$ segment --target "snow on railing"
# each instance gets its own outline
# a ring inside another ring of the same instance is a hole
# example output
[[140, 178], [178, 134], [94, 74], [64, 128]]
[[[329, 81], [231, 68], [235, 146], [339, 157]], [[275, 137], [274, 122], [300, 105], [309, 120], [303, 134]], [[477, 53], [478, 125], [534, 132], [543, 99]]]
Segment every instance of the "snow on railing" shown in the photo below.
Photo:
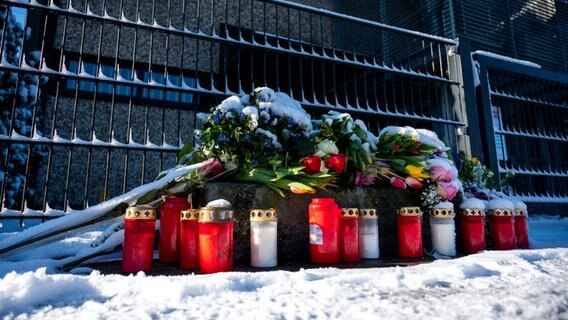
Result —
[[499, 130], [495, 129], [495, 134], [515, 136], [538, 139], [547, 140], [566, 142], [568, 142], [568, 137], [556, 134], [531, 133], [531, 132], [519, 130], [515, 128], [511, 130], [503, 129]]
[[551, 107], [560, 108], [568, 108], [568, 102], [560, 103], [554, 103], [546, 101], [539, 99], [532, 98], [515, 94], [506, 93], [498, 91], [495, 90], [491, 88], [490, 90], [490, 94], [497, 97], [520, 101], [533, 103]]
[[14, 210], [3, 207], [0, 211], [0, 218], [13, 218], [34, 219], [32, 218], [41, 219], [45, 219], [54, 218], [58, 217], [63, 216], [73, 211], [69, 206], [66, 211], [53, 209], [52, 209], [47, 202], [45, 210], [36, 210], [28, 208], [25, 202], [23, 211], [18, 210]]
[[568, 171], [562, 171], [551, 169], [548, 170], [544, 169], [532, 169], [524, 168], [518, 165], [511, 165], [509, 166], [505, 164], [505, 166], [499, 165], [499, 173], [503, 173], [505, 174], [512, 170], [516, 174], [543, 176], [560, 177], [564, 178], [568, 177]]
[[[358, 60], [356, 55], [348, 54], [343, 54], [341, 57], [336, 54], [337, 49], [333, 48], [333, 55], [328, 55], [324, 49], [321, 53], [313, 50], [310, 52], [306, 51], [301, 47], [296, 50], [293, 46], [283, 47], [278, 44], [273, 46], [269, 43], [262, 44], [257, 42], [252, 39], [250, 41], [245, 39], [241, 36], [237, 39], [233, 38], [228, 35], [220, 36], [213, 32], [210, 34], [206, 33], [201, 30], [194, 31], [187, 29], [184, 25], [183, 29], [179, 29], [171, 25], [167, 26], [163, 26], [154, 21], [150, 23], [143, 22], [139, 16], [137, 21], [133, 21], [127, 18], [124, 13], [124, 8], [119, 17], [111, 16], [106, 12], [102, 14], [87, 12], [86, 13], [75, 10], [71, 4], [66, 8], [62, 8], [57, 6], [52, 3], [46, 6], [35, 1], [29, 3], [14, 2], [14, 5], [32, 8], [39, 8], [61, 14], [68, 14], [74, 16], [115, 23], [132, 27], [146, 28], [155, 31], [162, 31], [171, 34], [176, 34], [194, 37], [215, 42], [228, 42], [234, 44], [239, 44], [291, 54], [310, 57], [315, 57], [323, 60], [354, 65], [371, 69], [393, 72], [455, 84], [459, 84], [457, 82], [425, 72], [418, 72], [410, 68], [398, 67], [394, 65], [387, 65], [383, 62], [379, 63], [373, 58], [371, 62], [367, 59]], [[370, 24], [374, 26], [420, 38], [427, 39], [449, 45], [455, 45], [456, 41], [449, 39], [435, 36], [391, 26], [385, 25], [375, 22], [358, 18], [352, 17], [356, 22]], [[321, 9], [302, 5], [298, 8], [311, 11], [315, 10], [320, 13], [325, 14], [331, 13], [335, 16], [344, 18], [348, 16]], [[275, 3], [285, 5], [297, 5], [284, 1], [276, 1]]]
[[72, 139], [66, 139], [58, 136], [56, 129], [53, 136], [51, 139], [40, 135], [35, 128], [34, 128], [32, 137], [24, 136], [13, 130], [10, 135], [4, 135], [0, 134], [0, 141], [6, 141], [24, 143], [34, 143], [53, 144], [77, 146], [86, 146], [107, 147], [153, 151], [179, 151], [183, 146], [181, 139], [178, 142], [178, 146], [173, 146], [167, 143], [164, 135], [162, 143], [158, 145], [150, 141], [148, 131], [146, 134], [146, 143], [142, 144], [135, 142], [132, 137], [132, 130], [130, 131], [127, 143], [121, 142], [115, 139], [113, 131], [109, 142], [100, 140], [96, 137], [96, 133], [93, 131], [91, 140], [84, 140], [76, 136], [75, 132]]
[[559, 195], [539, 195], [527, 194], [529, 195], [522, 193], [524, 194], [515, 194], [510, 197], [523, 201], [524, 202], [532, 203], [530, 202], [547, 203], [568, 203], [568, 196], [564, 195], [565, 196]]

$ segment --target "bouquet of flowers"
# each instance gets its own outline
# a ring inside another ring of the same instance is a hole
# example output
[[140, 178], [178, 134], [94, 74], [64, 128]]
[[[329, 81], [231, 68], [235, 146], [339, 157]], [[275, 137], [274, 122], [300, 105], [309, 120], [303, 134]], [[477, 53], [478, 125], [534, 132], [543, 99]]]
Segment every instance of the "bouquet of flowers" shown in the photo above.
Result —
[[501, 192], [494, 191], [499, 186], [501, 190], [511, 192], [510, 182], [514, 177], [514, 172], [510, 171], [504, 176], [499, 185], [494, 182], [494, 173], [479, 161], [476, 157], [468, 158], [464, 152], [460, 152], [459, 156], [461, 168], [460, 167], [459, 177], [463, 182], [464, 190], [467, 197], [475, 197], [482, 200], [490, 200], [496, 198], [500, 198], [504, 196]]
[[264, 183], [282, 195], [284, 190], [289, 190], [295, 193], [314, 193], [316, 188], [323, 188], [331, 183], [332, 175], [322, 172], [315, 173], [304, 170], [304, 166], [300, 163], [300, 159], [314, 150], [314, 142], [309, 138], [313, 128], [310, 116], [304, 111], [299, 103], [283, 93], [276, 92], [268, 88], [258, 88], [249, 96], [239, 97], [233, 96], [225, 100], [206, 114], [200, 114], [202, 129], [196, 131], [197, 146], [184, 148], [180, 156], [180, 163], [194, 163], [209, 158], [217, 158], [218, 174], [225, 172], [231, 174], [233, 179], [240, 181], [248, 181]]

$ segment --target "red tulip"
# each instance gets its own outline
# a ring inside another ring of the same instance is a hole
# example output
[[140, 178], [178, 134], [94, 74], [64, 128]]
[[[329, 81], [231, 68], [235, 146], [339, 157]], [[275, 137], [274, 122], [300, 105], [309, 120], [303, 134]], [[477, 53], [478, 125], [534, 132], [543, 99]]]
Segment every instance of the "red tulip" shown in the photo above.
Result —
[[311, 155], [306, 157], [301, 160], [301, 162], [304, 166], [304, 171], [309, 174], [315, 174], [320, 172], [320, 167], [321, 161], [320, 157], [315, 155]]
[[338, 173], [340, 173], [344, 171], [347, 161], [346, 156], [343, 154], [333, 154], [328, 157], [325, 161], [325, 163], [326, 167]]
[[204, 171], [206, 172], [206, 177], [209, 178], [213, 178], [218, 176], [222, 174], [225, 170], [225, 169], [222, 163], [218, 160], [214, 160], [214, 161], [204, 167]]
[[412, 188], [416, 189], [420, 189], [423, 188], [423, 184], [417, 179], [413, 177], [409, 176], [405, 178], [405, 183]]
[[407, 186], [404, 180], [398, 177], [392, 177], [390, 180], [390, 182], [391, 186], [392, 186], [399, 189], [406, 189], [406, 185]]

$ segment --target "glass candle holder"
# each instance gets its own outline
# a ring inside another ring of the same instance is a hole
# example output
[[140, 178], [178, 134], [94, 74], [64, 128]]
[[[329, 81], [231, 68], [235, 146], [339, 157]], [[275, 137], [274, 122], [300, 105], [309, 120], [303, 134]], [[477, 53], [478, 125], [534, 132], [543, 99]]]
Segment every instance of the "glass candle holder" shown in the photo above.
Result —
[[180, 211], [189, 209], [190, 207], [187, 197], [178, 197], [173, 196], [165, 198], [160, 210], [161, 215], [160, 218], [159, 246], [159, 261], [171, 263], [179, 261], [180, 255]]
[[448, 202], [444, 207], [438, 207], [431, 209], [429, 219], [432, 244], [434, 250], [441, 255], [450, 256], [456, 256], [456, 239], [453, 204]]
[[359, 210], [356, 208], [342, 208], [342, 216], [340, 238], [340, 260], [343, 261], [350, 262], [359, 261], [361, 257], [360, 253], [359, 222]]
[[516, 248], [515, 224], [514, 210], [507, 208], [496, 208], [489, 210], [489, 217], [493, 249], [498, 250], [510, 250]]
[[379, 240], [378, 215], [376, 209], [363, 208], [359, 209], [360, 217], [360, 243], [361, 259], [377, 259], [380, 257]]
[[233, 230], [234, 226], [233, 215], [233, 210], [230, 208], [209, 208], [205, 207], [200, 209], [199, 213], [198, 228], [198, 232], [199, 242], [198, 246], [199, 266], [200, 273], [204, 274], [231, 271], [233, 264]]
[[514, 222], [515, 227], [516, 247], [522, 249], [529, 249], [528, 228], [527, 219], [528, 215], [527, 214], [527, 210], [523, 208], [519, 209], [515, 209], [515, 224]]
[[254, 267], [275, 267], [277, 264], [277, 213], [275, 208], [270, 208], [268, 209], [252, 209], [250, 212], [250, 237], [251, 249], [250, 264]]
[[333, 198], [313, 198], [308, 208], [309, 218], [309, 232], [311, 261], [315, 263], [327, 264], [336, 263], [340, 261], [339, 239], [341, 212], [339, 207]]
[[122, 262], [122, 273], [135, 273], [140, 271], [147, 272], [152, 271], [155, 234], [156, 214], [156, 210], [150, 206], [141, 205], [137, 206], [132, 206], [127, 208], [124, 219], [124, 236]]
[[460, 236], [463, 251], [468, 254], [476, 253], [487, 249], [486, 241], [485, 224], [485, 211], [481, 208], [462, 208], [459, 220], [460, 232], [461, 238]]
[[199, 209], [189, 209], [181, 211], [180, 216], [180, 267], [184, 269], [198, 269], [199, 265], [198, 252], [198, 227]]
[[407, 258], [418, 258], [423, 257], [422, 223], [422, 213], [419, 207], [402, 207], [397, 210], [398, 247], [399, 251], [399, 256]]

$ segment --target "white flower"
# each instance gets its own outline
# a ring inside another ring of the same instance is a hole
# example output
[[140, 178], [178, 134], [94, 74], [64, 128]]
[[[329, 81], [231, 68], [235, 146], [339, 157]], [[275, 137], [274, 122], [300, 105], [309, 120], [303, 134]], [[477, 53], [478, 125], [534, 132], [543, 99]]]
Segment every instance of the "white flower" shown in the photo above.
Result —
[[332, 154], [336, 154], [340, 151], [339, 150], [333, 141], [326, 139], [318, 144], [316, 153], [315, 154], [320, 157], [324, 157], [324, 156]]

